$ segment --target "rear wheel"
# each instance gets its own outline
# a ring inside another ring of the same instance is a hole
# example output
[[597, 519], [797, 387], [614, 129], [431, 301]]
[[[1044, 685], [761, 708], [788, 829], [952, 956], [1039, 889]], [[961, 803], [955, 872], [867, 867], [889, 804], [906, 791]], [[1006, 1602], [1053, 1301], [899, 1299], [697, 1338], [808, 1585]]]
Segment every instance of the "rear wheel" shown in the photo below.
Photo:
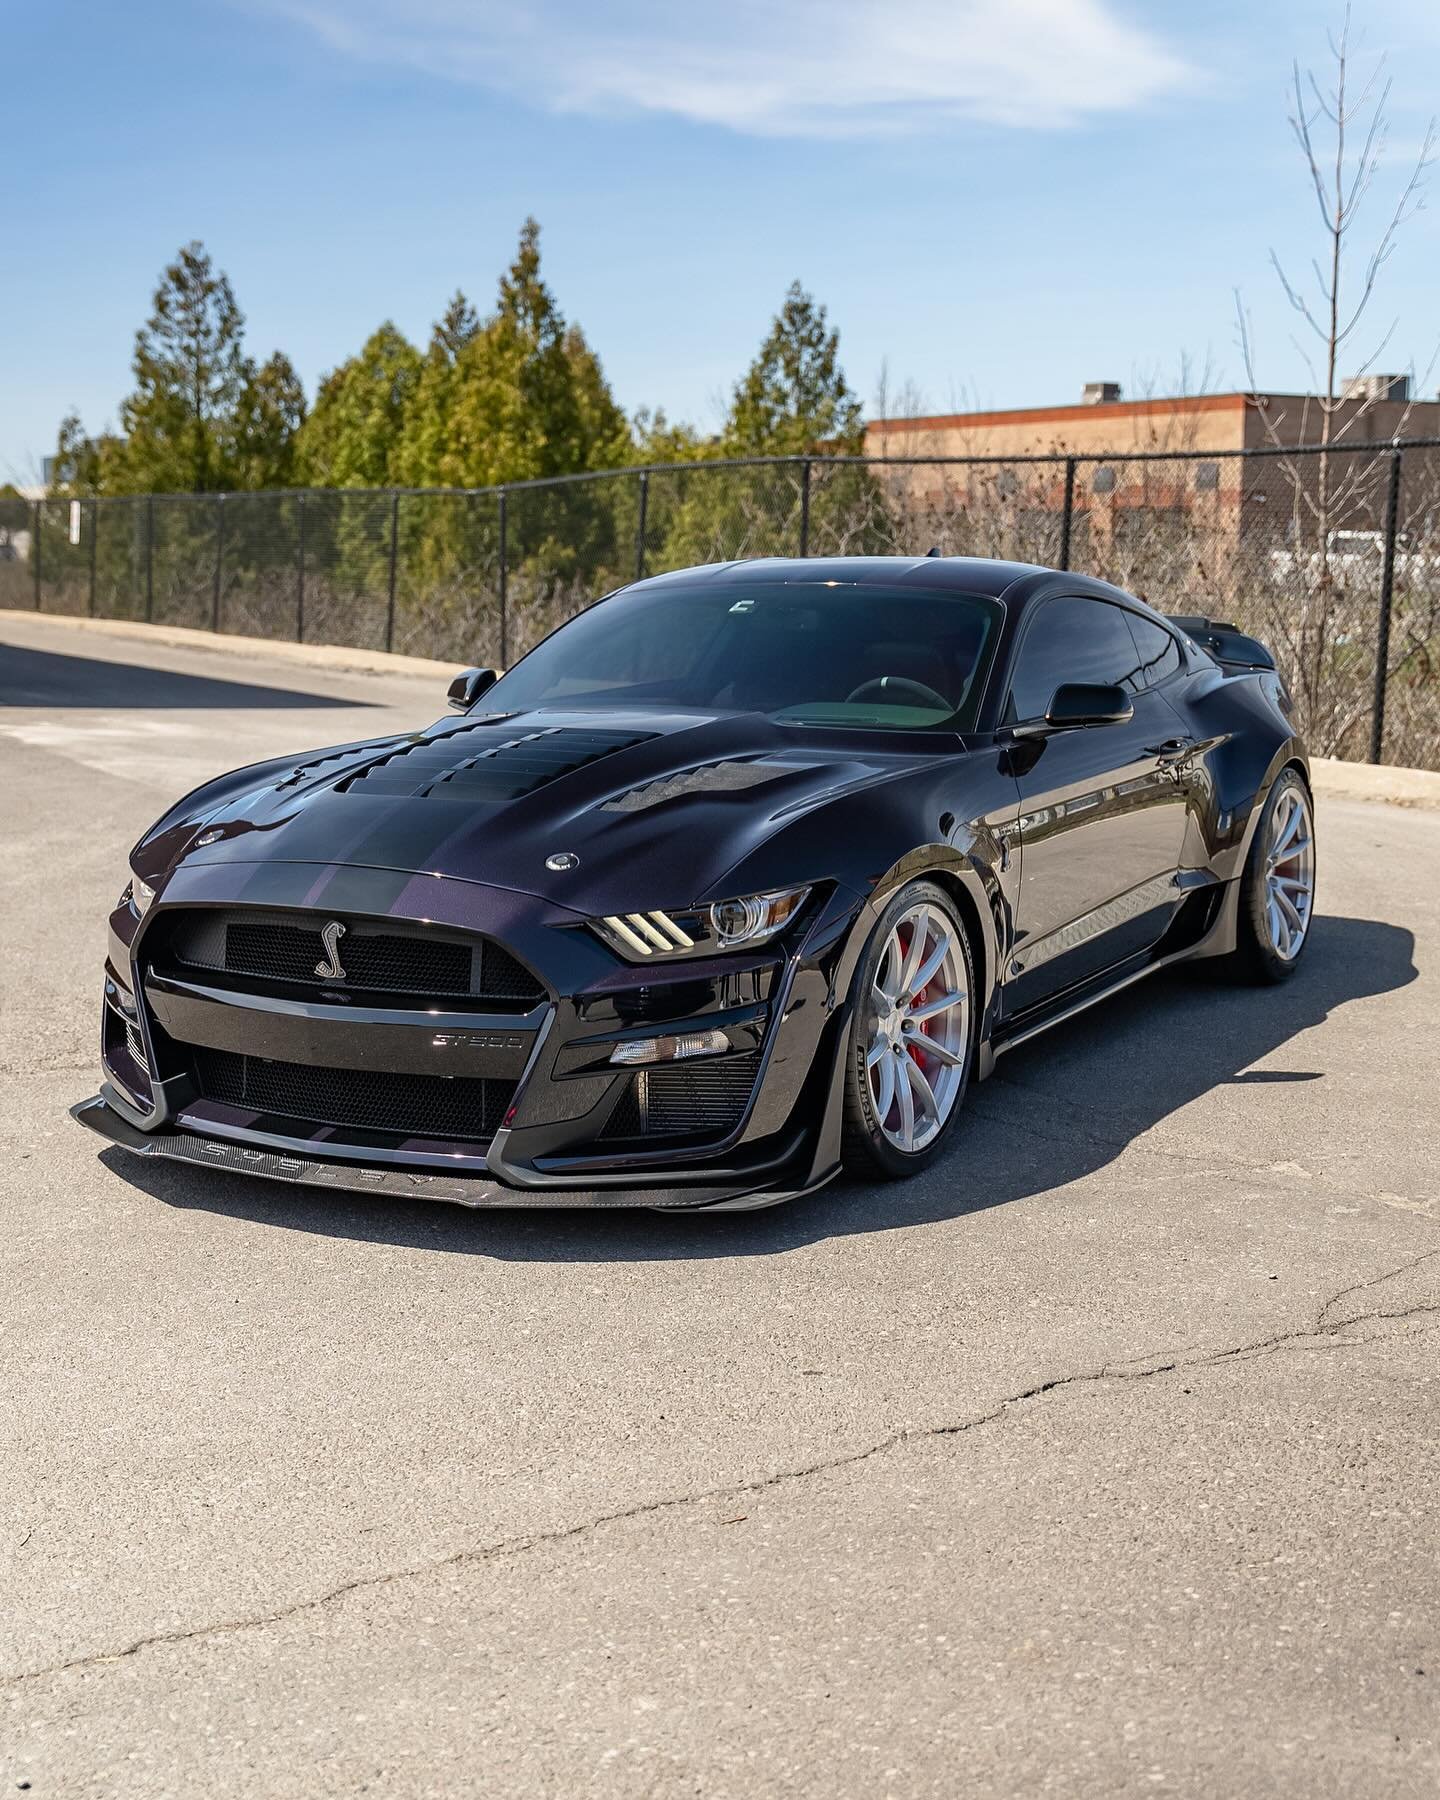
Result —
[[1279, 983], [1294, 974], [1309, 938], [1315, 891], [1316, 863], [1313, 806], [1307, 787], [1296, 769], [1285, 769], [1274, 782], [1256, 831], [1241, 883], [1237, 923], [1237, 945], [1232, 967], [1243, 978], [1264, 983]]
[[897, 1179], [919, 1171], [937, 1156], [960, 1108], [969, 1079], [973, 1044], [974, 1000], [973, 958], [967, 934], [950, 897], [934, 882], [916, 881], [904, 886], [887, 907], [870, 938], [856, 974], [847, 1053], [845, 1155], [849, 1167]]

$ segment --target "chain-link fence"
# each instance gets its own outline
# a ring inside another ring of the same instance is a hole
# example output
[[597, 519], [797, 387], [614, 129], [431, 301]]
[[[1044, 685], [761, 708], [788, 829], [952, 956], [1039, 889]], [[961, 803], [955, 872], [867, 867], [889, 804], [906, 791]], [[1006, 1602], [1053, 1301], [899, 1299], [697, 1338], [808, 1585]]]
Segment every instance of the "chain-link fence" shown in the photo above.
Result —
[[1142, 595], [1162, 611], [1226, 617], [1271, 645], [1295, 697], [1313, 750], [1323, 754], [1440, 768], [1440, 440], [1395, 445], [1072, 457], [901, 459], [804, 458], [690, 462], [472, 491], [318, 491], [0, 502], [0, 604], [412, 653], [503, 667], [600, 594], [638, 576], [708, 561], [751, 556], [942, 552], [1007, 558], [1096, 574]]

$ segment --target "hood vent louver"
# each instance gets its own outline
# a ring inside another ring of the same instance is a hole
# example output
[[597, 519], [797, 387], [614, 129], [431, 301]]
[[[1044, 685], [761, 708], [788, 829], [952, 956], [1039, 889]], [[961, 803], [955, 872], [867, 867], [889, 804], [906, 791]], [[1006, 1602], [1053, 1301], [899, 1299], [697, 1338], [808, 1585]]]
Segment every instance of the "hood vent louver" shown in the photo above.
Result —
[[299, 763], [288, 776], [275, 784], [274, 792], [281, 792], [298, 786], [330, 764], [359, 757], [383, 748], [384, 740], [345, 747], [306, 759]]
[[494, 730], [494, 726], [476, 726], [416, 740], [337, 783], [337, 792], [443, 798], [495, 804], [527, 795], [608, 755], [646, 741], [654, 734], [550, 727], [511, 736], [477, 749], [473, 731]]
[[813, 765], [759, 760], [742, 761], [738, 760], [713, 763], [659, 779], [612, 797], [599, 810], [613, 812], [636, 812], [687, 795], [737, 792], [777, 780]]

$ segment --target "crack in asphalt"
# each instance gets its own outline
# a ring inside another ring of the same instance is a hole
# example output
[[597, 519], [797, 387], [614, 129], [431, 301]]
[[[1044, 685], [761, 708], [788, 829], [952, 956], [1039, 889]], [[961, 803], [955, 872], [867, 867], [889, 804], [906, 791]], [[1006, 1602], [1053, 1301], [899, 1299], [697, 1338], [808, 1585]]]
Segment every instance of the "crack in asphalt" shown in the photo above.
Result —
[[[1389, 1272], [1342, 1289], [1322, 1306], [1317, 1316], [1316, 1332], [1327, 1329], [1327, 1316], [1343, 1300], [1354, 1294], [1365, 1292], [1407, 1273], [1440, 1256], [1440, 1247], [1426, 1252]], [[1374, 1316], [1389, 1317], [1400, 1317], [1404, 1314], [1382, 1314]]]
[[578, 1539], [604, 1527], [719, 1500], [735, 1500], [863, 1464], [907, 1445], [965, 1435], [999, 1420], [1016, 1408], [1069, 1388], [1115, 1382], [1146, 1381], [1162, 1375], [1254, 1361], [1282, 1349], [1328, 1346], [1351, 1349], [1393, 1335], [1384, 1331], [1351, 1338], [1339, 1335], [1371, 1322], [1392, 1323], [1440, 1313], [1440, 1300], [1389, 1310], [1380, 1308], [1333, 1321], [1328, 1317], [1343, 1299], [1380, 1287], [1439, 1257], [1439, 1246], [1395, 1268], [1340, 1290], [1320, 1306], [1314, 1323], [1197, 1356], [1178, 1351], [1139, 1367], [1106, 1365], [1049, 1378], [1010, 1395], [968, 1419], [924, 1427], [904, 1427], [864, 1447], [756, 1479], [679, 1495], [664, 1496], [560, 1528], [460, 1549], [430, 1561], [378, 1574], [359, 1576], [275, 1610], [163, 1632], [148, 1633], [113, 1651], [100, 1651], [0, 1677], [0, 1690], [10, 1690], [37, 1680], [127, 1660], [143, 1650], [262, 1628], [330, 1605], [354, 1593], [378, 1589], [448, 1569], [491, 1562]]

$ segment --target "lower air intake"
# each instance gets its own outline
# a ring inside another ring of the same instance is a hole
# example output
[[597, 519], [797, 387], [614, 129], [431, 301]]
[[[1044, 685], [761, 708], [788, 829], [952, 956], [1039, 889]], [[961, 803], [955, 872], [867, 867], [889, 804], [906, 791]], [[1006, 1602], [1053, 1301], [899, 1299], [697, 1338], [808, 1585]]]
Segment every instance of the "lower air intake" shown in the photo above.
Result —
[[469, 1142], [487, 1142], [499, 1127], [514, 1096], [516, 1082], [502, 1079], [449, 1077], [312, 1067], [202, 1048], [195, 1053], [195, 1078], [202, 1098], [257, 1113], [274, 1115], [311, 1125], [330, 1125], [416, 1138]]

